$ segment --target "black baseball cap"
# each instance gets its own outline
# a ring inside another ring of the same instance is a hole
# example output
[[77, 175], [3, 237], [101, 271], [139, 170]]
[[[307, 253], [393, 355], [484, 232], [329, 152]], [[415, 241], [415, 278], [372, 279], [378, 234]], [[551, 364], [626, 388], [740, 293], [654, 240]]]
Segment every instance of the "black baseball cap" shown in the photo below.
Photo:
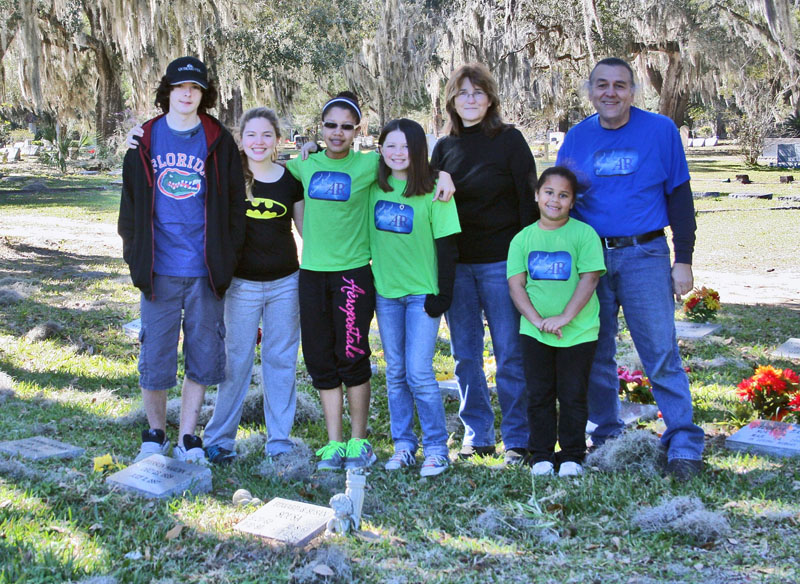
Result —
[[170, 85], [178, 85], [182, 83], [189, 82], [195, 83], [204, 89], [208, 89], [207, 69], [205, 63], [194, 57], [187, 56], [176, 59], [169, 64], [166, 71], [166, 76], [167, 80]]

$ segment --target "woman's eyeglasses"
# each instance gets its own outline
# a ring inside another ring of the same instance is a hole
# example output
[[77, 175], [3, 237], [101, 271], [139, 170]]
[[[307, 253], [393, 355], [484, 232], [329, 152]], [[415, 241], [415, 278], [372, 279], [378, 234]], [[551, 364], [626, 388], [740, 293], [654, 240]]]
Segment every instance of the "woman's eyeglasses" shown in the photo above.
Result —
[[351, 131], [355, 129], [355, 125], [350, 123], [338, 124], [334, 122], [323, 122], [323, 127], [327, 129], [334, 130], [340, 128], [344, 131]]

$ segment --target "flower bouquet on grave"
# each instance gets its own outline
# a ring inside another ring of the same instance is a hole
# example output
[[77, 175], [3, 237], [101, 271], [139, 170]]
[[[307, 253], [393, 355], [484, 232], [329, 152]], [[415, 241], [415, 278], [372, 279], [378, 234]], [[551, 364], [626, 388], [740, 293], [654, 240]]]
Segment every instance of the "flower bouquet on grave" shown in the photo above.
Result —
[[750, 402], [753, 408], [759, 415], [775, 421], [783, 421], [788, 415], [795, 421], [800, 421], [800, 377], [790, 369], [777, 369], [768, 365], [757, 367], [754, 374], [738, 384], [738, 395], [742, 401]]
[[625, 367], [621, 366], [618, 369], [618, 376], [620, 385], [619, 392], [621, 398], [633, 403], [648, 404], [655, 404], [656, 402], [652, 392], [652, 386], [648, 378], [640, 370], [630, 371]]
[[714, 290], [704, 286], [700, 288], [694, 288], [691, 293], [687, 296], [683, 304], [683, 310], [686, 316], [690, 321], [697, 322], [706, 322], [716, 318], [716, 314], [721, 307], [719, 294]]

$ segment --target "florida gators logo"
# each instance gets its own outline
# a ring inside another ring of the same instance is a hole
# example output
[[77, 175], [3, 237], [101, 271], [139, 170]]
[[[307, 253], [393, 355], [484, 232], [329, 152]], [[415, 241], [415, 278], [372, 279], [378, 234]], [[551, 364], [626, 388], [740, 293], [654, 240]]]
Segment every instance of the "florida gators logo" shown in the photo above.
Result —
[[254, 198], [251, 203], [251, 207], [247, 209], [245, 216], [256, 219], [271, 219], [284, 216], [287, 212], [287, 208], [280, 203], [271, 199], [259, 198]]
[[202, 185], [202, 180], [199, 174], [195, 172], [190, 173], [182, 170], [173, 168], [162, 172], [158, 180], [158, 188], [164, 194], [174, 199], [185, 199], [196, 195], [201, 191]]

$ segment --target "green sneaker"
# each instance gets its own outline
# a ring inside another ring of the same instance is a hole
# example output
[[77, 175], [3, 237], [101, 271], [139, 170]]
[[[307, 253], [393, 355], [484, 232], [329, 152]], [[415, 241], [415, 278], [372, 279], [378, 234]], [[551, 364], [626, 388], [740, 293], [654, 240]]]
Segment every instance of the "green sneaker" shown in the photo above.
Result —
[[316, 451], [316, 455], [321, 457], [317, 464], [317, 470], [342, 470], [344, 463], [346, 443], [331, 440], [327, 445]]
[[371, 445], [367, 439], [351, 438], [347, 444], [344, 465], [345, 469], [367, 468], [377, 461], [377, 457], [374, 453]]

